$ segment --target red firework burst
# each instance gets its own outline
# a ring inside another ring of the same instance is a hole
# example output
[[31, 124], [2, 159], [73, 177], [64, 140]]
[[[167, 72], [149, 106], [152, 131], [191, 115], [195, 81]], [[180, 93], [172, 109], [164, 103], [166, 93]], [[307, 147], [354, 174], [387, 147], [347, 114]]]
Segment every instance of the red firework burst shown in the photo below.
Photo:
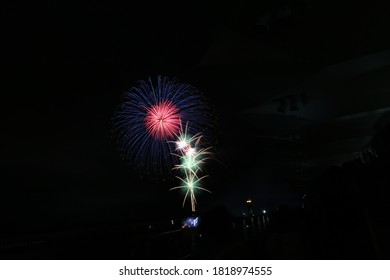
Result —
[[180, 127], [180, 110], [170, 101], [164, 101], [154, 105], [147, 109], [147, 114], [144, 120], [146, 128], [150, 135], [160, 140], [164, 139], [164, 140], [173, 138], [175, 134], [179, 133]]

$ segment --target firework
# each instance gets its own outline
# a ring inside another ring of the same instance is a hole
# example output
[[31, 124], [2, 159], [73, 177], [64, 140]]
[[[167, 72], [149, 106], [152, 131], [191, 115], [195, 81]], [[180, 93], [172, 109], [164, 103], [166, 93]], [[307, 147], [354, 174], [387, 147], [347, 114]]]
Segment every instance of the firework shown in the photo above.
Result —
[[199, 133], [191, 137], [188, 133], [188, 122], [184, 131], [181, 127], [180, 133], [177, 135], [177, 139], [175, 142], [177, 153], [173, 154], [179, 158], [180, 163], [175, 165], [174, 169], [181, 171], [181, 176], [175, 176], [181, 181], [181, 185], [170, 189], [172, 190], [177, 189], [184, 189], [185, 193], [183, 201], [183, 208], [188, 197], [190, 199], [192, 212], [195, 212], [196, 200], [196, 190], [203, 190], [211, 193], [210, 191], [200, 186], [200, 181], [208, 175], [200, 177], [197, 175], [202, 171], [201, 167], [204, 163], [211, 153], [209, 152], [210, 148], [200, 148], [199, 145], [202, 137]]
[[176, 187], [171, 188], [170, 190], [179, 189], [184, 189], [185, 191], [185, 195], [183, 201], [183, 206], [182, 204], [183, 208], [188, 197], [189, 197], [191, 203], [191, 208], [192, 212], [195, 212], [196, 208], [196, 190], [202, 190], [210, 193], [212, 192], [198, 185], [203, 178], [207, 177], [207, 175], [203, 176], [204, 177], [198, 178], [195, 173], [194, 175], [192, 172], [187, 172], [184, 178], [177, 176], [177, 178], [181, 181], [181, 185]]
[[123, 101], [117, 111], [113, 118], [113, 132], [118, 141], [119, 147], [124, 156], [134, 163], [139, 169], [148, 173], [161, 174], [168, 170], [176, 163], [177, 157], [171, 154], [175, 151], [175, 145], [172, 141], [176, 139], [176, 135], [180, 134], [181, 123], [191, 123], [191, 128], [188, 132], [195, 136], [206, 131], [210, 126], [210, 116], [208, 107], [203, 100], [201, 92], [193, 86], [165, 77], [158, 76], [155, 83], [151, 79], [139, 81], [138, 85], [134, 87], [123, 95]]
[[159, 140], [170, 139], [178, 132], [180, 125], [180, 112], [178, 108], [170, 101], [164, 101], [154, 105], [149, 108], [145, 108], [147, 113], [144, 119], [146, 128], [150, 135], [155, 138]]

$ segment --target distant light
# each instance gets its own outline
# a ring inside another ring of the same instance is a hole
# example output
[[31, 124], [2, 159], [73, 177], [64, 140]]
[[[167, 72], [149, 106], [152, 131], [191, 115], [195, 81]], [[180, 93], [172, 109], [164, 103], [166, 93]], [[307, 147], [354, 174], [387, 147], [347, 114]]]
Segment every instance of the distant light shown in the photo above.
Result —
[[148, 228], [151, 229], [152, 227], [152, 225], [149, 225]]
[[244, 213], [246, 212], [241, 213], [243, 214], [243, 216], [247, 215]]
[[252, 203], [252, 201], [251, 200], [247, 200], [246, 203]]
[[262, 211], [264, 215], [265, 214], [268, 212], [265, 210]]
[[174, 220], [171, 220], [171, 225], [174, 225]]

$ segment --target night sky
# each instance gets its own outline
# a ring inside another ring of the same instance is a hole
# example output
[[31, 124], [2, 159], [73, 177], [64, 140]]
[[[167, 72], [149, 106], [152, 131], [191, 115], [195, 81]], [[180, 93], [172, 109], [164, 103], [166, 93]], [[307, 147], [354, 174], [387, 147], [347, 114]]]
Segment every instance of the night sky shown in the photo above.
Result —
[[[121, 159], [111, 132], [111, 119], [120, 101], [121, 94], [141, 79], [162, 75], [175, 77], [202, 90], [214, 109], [216, 121], [213, 144], [216, 160], [210, 162], [207, 171], [211, 177], [204, 182], [212, 193], [199, 196], [199, 209], [204, 211], [221, 203], [236, 215], [241, 214], [246, 198], [253, 198], [256, 209], [275, 209], [281, 204], [298, 205], [304, 192], [291, 182], [290, 170], [283, 164], [286, 160], [279, 148], [268, 150], [267, 141], [259, 139], [259, 131], [267, 131], [277, 127], [278, 119], [271, 118], [260, 128], [254, 125], [256, 118], [242, 114], [247, 110], [258, 106], [310, 74], [329, 66], [372, 53], [386, 50], [389, 46], [389, 36], [384, 36], [389, 25], [389, 5], [383, 1], [371, 1], [368, 7], [349, 1], [239, 1], [231, 5], [222, 1], [198, 1], [173, 4], [142, 1], [119, 4], [109, 1], [95, 1], [81, 4], [77, 1], [48, 1], [26, 4], [8, 3], [1, 13], [2, 63], [2, 107], [6, 114], [2, 119], [1, 184], [1, 222], [4, 233], [48, 230], [116, 221], [172, 217], [183, 214], [180, 193], [167, 191], [177, 183], [169, 180], [157, 183], [140, 177], [125, 160]], [[285, 129], [290, 124], [284, 123], [281, 127]]]

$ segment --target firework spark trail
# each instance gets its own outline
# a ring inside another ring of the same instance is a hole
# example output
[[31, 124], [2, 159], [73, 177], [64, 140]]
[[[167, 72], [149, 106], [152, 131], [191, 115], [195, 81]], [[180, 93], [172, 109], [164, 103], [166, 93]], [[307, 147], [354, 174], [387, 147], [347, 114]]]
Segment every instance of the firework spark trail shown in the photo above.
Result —
[[180, 164], [175, 165], [174, 169], [181, 170], [184, 177], [175, 176], [181, 181], [181, 185], [170, 189], [170, 190], [179, 189], [184, 189], [186, 192], [183, 201], [183, 208], [188, 196], [190, 200], [192, 212], [195, 212], [197, 203], [196, 198], [196, 190], [211, 192], [203, 187], [199, 186], [201, 180], [207, 177], [207, 175], [199, 177], [197, 173], [202, 172], [201, 166], [205, 163], [205, 161], [212, 152], [209, 152], [210, 148], [198, 148], [202, 137], [199, 133], [192, 137], [188, 135], [188, 124], [187, 122], [184, 132], [181, 126], [180, 132], [177, 136], [177, 141], [175, 141], [177, 153], [173, 154], [180, 159]]

